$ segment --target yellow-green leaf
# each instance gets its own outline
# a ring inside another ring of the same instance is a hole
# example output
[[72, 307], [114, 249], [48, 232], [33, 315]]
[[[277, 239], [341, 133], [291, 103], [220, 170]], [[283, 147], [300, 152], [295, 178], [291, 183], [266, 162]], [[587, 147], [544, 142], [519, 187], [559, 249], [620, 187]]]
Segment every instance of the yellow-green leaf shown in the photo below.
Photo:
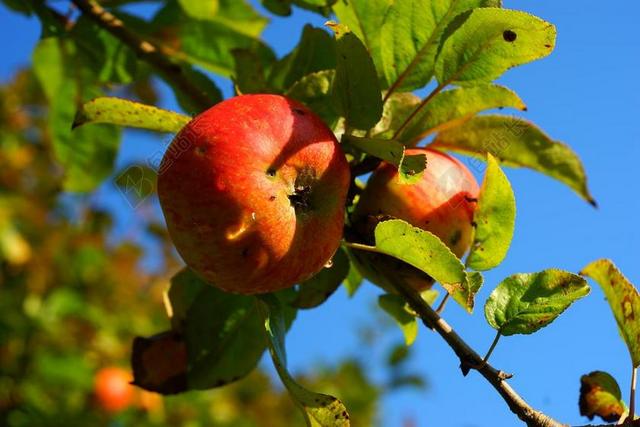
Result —
[[591, 204], [595, 206], [595, 201], [589, 192], [585, 170], [578, 156], [566, 145], [558, 141], [553, 140], [533, 124], [520, 118], [498, 115], [476, 116], [460, 126], [445, 131], [438, 134], [431, 147], [446, 150], [450, 150], [484, 159], [487, 153], [492, 154], [504, 166], [525, 167], [535, 170], [551, 177], [565, 184], [571, 188]]
[[478, 113], [489, 109], [510, 107], [520, 110], [526, 110], [526, 106], [516, 93], [505, 87], [491, 84], [484, 84], [467, 88], [458, 88], [442, 92], [435, 96], [419, 113], [414, 116], [409, 124], [398, 137], [399, 141], [412, 145], [430, 134], [460, 125]]
[[73, 128], [90, 123], [106, 123], [121, 126], [140, 128], [161, 132], [169, 132], [176, 133], [182, 129], [192, 118], [178, 113], [139, 103], [123, 99], [110, 97], [98, 97], [82, 105], [78, 111], [73, 123]]
[[605, 259], [600, 259], [590, 264], [583, 269], [581, 274], [589, 277], [596, 281], [602, 289], [608, 301], [616, 321], [629, 350], [634, 367], [640, 366], [640, 296], [636, 288], [620, 271], [611, 260]]
[[412, 345], [416, 338], [418, 333], [418, 323], [415, 315], [401, 296], [393, 294], [385, 294], [378, 297], [378, 305], [393, 318], [403, 333], [405, 340], [405, 344], [408, 346]]
[[516, 207], [515, 197], [508, 179], [493, 156], [488, 153], [487, 164], [488, 164], [478, 201], [477, 208], [474, 214], [475, 229], [474, 240], [466, 263], [469, 268], [481, 271], [492, 269], [500, 264], [505, 258], [511, 243], [515, 227]]
[[444, 34], [445, 40], [439, 52], [435, 66], [435, 76], [441, 85], [452, 84], [467, 86], [492, 82], [508, 69], [549, 55], [555, 46], [556, 28], [551, 24], [525, 12], [496, 8], [478, 8], [456, 17]]

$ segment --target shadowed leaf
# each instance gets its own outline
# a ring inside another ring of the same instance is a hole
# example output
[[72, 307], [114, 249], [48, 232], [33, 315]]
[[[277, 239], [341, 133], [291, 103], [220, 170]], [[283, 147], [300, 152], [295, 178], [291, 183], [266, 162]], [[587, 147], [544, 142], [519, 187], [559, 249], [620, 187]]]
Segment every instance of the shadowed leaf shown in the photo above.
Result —
[[332, 266], [324, 268], [312, 278], [300, 284], [299, 292], [293, 302], [294, 307], [307, 309], [317, 307], [327, 300], [338, 288], [349, 273], [349, 260], [344, 250], [338, 249], [332, 260]]
[[392, 294], [387, 294], [379, 296], [378, 301], [379, 306], [393, 318], [404, 334], [405, 344], [408, 346], [412, 345], [416, 338], [418, 333], [418, 323], [415, 315], [401, 296]]

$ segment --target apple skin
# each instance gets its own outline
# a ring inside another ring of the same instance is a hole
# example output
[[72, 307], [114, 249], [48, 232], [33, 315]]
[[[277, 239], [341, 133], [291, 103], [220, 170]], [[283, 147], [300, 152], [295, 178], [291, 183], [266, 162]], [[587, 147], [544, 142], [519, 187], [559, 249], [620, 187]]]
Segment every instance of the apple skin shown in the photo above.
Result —
[[345, 203], [350, 177], [348, 163], [333, 133], [318, 116], [300, 103], [279, 95], [256, 94], [239, 96], [222, 102], [199, 115], [182, 129], [170, 145], [161, 162], [158, 178], [158, 194], [169, 232], [179, 253], [188, 266], [206, 281], [228, 292], [247, 294], [270, 292], [290, 287], [309, 278], [322, 269], [338, 248], [343, 234]]
[[[373, 235], [376, 225], [382, 220], [395, 218], [404, 220], [414, 226], [435, 234], [448, 246], [457, 257], [461, 258], [471, 245], [474, 231], [473, 218], [479, 192], [479, 187], [475, 178], [465, 165], [458, 160], [442, 152], [426, 148], [406, 149], [406, 155], [425, 154], [427, 158], [427, 166], [421, 179], [413, 184], [400, 184], [397, 168], [389, 163], [382, 163], [371, 176], [360, 198], [352, 216], [355, 231], [358, 239], [368, 244], [375, 244]], [[352, 254], [365, 277], [386, 289], [392, 288], [391, 281], [395, 279], [402, 279], [418, 290], [423, 290], [433, 285], [433, 280], [425, 273], [397, 259], [384, 255], [365, 253], [355, 250]]]
[[99, 406], [109, 413], [116, 413], [124, 410], [132, 405], [136, 396], [136, 390], [130, 383], [133, 379], [131, 373], [124, 369], [117, 367], [106, 367], [99, 370], [95, 375], [94, 392]]

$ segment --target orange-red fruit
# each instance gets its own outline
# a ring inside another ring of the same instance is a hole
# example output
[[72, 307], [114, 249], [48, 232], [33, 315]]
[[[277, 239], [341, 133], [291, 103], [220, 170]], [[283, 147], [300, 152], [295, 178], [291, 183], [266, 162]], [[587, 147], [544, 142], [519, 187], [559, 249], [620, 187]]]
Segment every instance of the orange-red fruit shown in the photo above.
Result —
[[349, 181], [349, 168], [345, 157], [331, 130], [311, 111], [297, 102], [279, 95], [243, 95], [221, 102], [195, 118], [178, 134], [164, 155], [158, 176], [158, 193], [170, 235], [179, 253], [188, 266], [208, 282], [226, 291], [249, 294], [273, 291], [289, 287], [314, 275], [329, 261], [339, 245], [344, 225], [344, 208]]
[[94, 391], [97, 401], [101, 408], [109, 412], [115, 413], [126, 409], [134, 403], [135, 395], [135, 388], [130, 383], [133, 379], [131, 374], [126, 370], [116, 367], [107, 367], [99, 370], [95, 377]]
[[[458, 160], [442, 152], [425, 148], [413, 148], [406, 151], [406, 155], [425, 154], [427, 158], [427, 166], [421, 179], [413, 184], [404, 184], [399, 181], [397, 167], [383, 162], [371, 176], [354, 212], [354, 221], [362, 239], [372, 242], [373, 231], [378, 221], [393, 217], [404, 220], [417, 227], [431, 232], [440, 238], [458, 257], [462, 257], [470, 246], [473, 234], [473, 218], [479, 191], [478, 183], [467, 167]], [[394, 261], [387, 260], [384, 266], [370, 265], [381, 262], [379, 258], [373, 260], [361, 255], [370, 269], [378, 270], [375, 275], [390, 276], [407, 273], [405, 278], [416, 288], [420, 289], [430, 286], [431, 280], [424, 274], [419, 274], [418, 270]], [[376, 278], [368, 277], [375, 282]]]

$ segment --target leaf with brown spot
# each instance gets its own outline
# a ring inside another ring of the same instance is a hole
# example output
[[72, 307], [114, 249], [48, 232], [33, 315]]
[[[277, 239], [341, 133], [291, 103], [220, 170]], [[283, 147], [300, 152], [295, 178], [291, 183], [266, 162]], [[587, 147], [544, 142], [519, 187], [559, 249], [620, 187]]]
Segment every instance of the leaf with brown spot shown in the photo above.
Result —
[[619, 386], [614, 378], [608, 373], [601, 371], [595, 371], [581, 377], [581, 382], [579, 404], [580, 414], [587, 417], [591, 420], [598, 416], [607, 422], [615, 422], [620, 419], [627, 409], [621, 398], [621, 392]]
[[582, 270], [581, 274], [585, 276], [589, 277], [598, 283], [602, 289], [608, 301], [621, 333], [626, 343], [630, 353], [634, 367], [640, 366], [640, 330], [640, 295], [635, 287], [620, 271], [611, 260], [605, 259], [601, 259], [591, 263]]

